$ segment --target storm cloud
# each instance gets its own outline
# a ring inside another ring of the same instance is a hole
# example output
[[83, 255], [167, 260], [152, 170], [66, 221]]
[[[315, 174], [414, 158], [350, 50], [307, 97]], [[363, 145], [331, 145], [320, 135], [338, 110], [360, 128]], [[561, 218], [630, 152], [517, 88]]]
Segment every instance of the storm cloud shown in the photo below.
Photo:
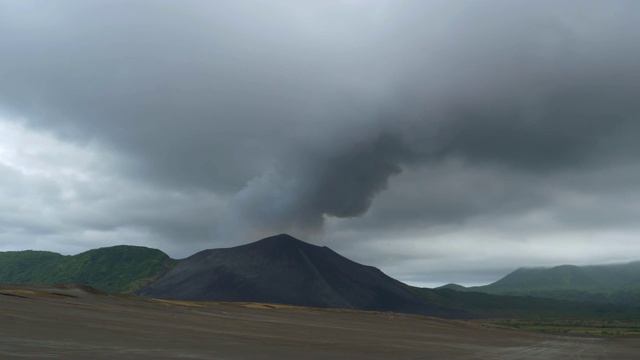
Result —
[[[389, 264], [390, 255], [381, 250], [365, 254], [352, 249], [396, 239], [398, 252], [406, 242], [407, 255], [416, 247], [431, 251], [449, 233], [453, 243], [465, 237], [515, 239], [517, 234], [540, 234], [541, 241], [599, 224], [596, 231], [628, 228], [628, 237], [638, 231], [620, 197], [634, 199], [640, 191], [637, 186], [640, 125], [640, 28], [634, 16], [640, 9], [638, 1], [370, 1], [303, 2], [215, 1], [93, 1], [69, 1], [0, 1], [0, 111], [5, 122], [38, 134], [34, 143], [14, 144], [5, 148], [44, 148], [38, 155], [3, 157], [1, 179], [7, 189], [29, 189], [19, 201], [63, 210], [30, 218], [5, 201], [2, 223], [22, 224], [10, 239], [23, 239], [28, 230], [41, 229], [40, 244], [50, 237], [61, 247], [63, 234], [74, 234], [68, 250], [95, 246], [81, 234], [97, 230], [99, 242], [116, 243], [123, 233], [141, 243], [173, 250], [182, 257], [192, 249], [242, 243], [283, 231], [359, 254], [358, 260]], [[420, 276], [416, 267], [396, 271], [412, 279]], [[69, 150], [44, 160], [42, 153], [55, 148]], [[486, 230], [486, 224], [501, 224], [501, 234]], [[460, 245], [461, 251], [479, 252], [474, 245]], [[539, 229], [557, 230], [554, 236], [541, 234]], [[614, 254], [600, 261], [626, 260]], [[84, 151], [84, 162], [73, 161]], [[11, 190], [4, 197], [15, 200]]]
[[[638, 148], [628, 134], [637, 134], [640, 106], [635, 98], [640, 88], [640, 53], [632, 44], [637, 32], [629, 28], [631, 20], [624, 20], [627, 8], [621, 7], [607, 16], [601, 16], [602, 7], [593, 7], [584, 13], [567, 11], [564, 18], [557, 15], [558, 7], [519, 3], [509, 6], [502, 4], [489, 13], [483, 4], [468, 4], [442, 30], [450, 35], [446, 44], [435, 44], [420, 51], [414, 35], [412, 44], [401, 51], [423, 61], [402, 69], [411, 80], [404, 78], [396, 84], [398, 93], [370, 104], [378, 113], [355, 114], [354, 116], [370, 116], [370, 120], [356, 119], [357, 127], [345, 130], [347, 134], [326, 133], [315, 147], [298, 147], [293, 151], [304, 154], [249, 185], [240, 193], [235, 205], [239, 210], [250, 209], [246, 216], [249, 223], [258, 223], [265, 218], [268, 230], [321, 229], [324, 217], [356, 217], [364, 214], [377, 194], [386, 188], [390, 177], [410, 167], [435, 166], [455, 159], [473, 166], [488, 166], [499, 172], [524, 172], [534, 177], [610, 164], [637, 152]], [[591, 21], [593, 16], [600, 16], [600, 23], [592, 24], [589, 33], [581, 32], [582, 21]], [[401, 25], [402, 41], [412, 33]], [[426, 178], [422, 186], [429, 189], [431, 181]], [[416, 33], [415, 23], [408, 22]]]

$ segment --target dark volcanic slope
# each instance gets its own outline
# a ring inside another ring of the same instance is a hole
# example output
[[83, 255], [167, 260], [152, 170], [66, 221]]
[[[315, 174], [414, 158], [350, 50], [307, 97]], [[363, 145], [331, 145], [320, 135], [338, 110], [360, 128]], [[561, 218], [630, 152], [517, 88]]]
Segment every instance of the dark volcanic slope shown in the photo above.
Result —
[[389, 277], [376, 268], [359, 264], [341, 256], [330, 249], [309, 244], [284, 234], [271, 237], [249, 244], [232, 248], [202, 251], [180, 262], [176, 267], [153, 283], [137, 292], [141, 296], [166, 299], [185, 300], [237, 301], [279, 303], [305, 306], [405, 312], [438, 315], [444, 315], [447, 311], [430, 304], [404, 284]]

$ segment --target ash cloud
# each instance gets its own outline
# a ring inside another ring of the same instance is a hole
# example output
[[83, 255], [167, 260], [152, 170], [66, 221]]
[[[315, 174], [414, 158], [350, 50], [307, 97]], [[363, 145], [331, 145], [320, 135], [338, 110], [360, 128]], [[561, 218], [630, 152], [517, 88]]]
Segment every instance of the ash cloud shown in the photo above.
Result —
[[402, 142], [390, 135], [383, 134], [371, 139], [367, 139], [363, 143], [345, 144], [342, 148], [313, 154], [307, 153], [302, 156], [293, 156], [279, 168], [275, 169], [252, 181], [234, 197], [229, 213], [221, 228], [223, 238], [232, 238], [236, 237], [253, 238], [279, 232], [289, 232], [305, 238], [322, 230], [326, 217], [351, 218], [363, 215], [369, 208], [375, 196], [387, 188], [389, 178], [401, 172], [400, 162], [405, 156]]
[[[263, 2], [111, 2], [36, 1], [0, 2], [0, 39], [3, 46], [0, 58], [0, 108], [34, 127], [75, 143], [99, 142], [129, 161], [120, 171], [127, 176], [173, 192], [206, 193], [215, 198], [230, 198], [226, 217], [218, 219], [220, 238], [233, 237], [246, 241], [284, 231], [305, 235], [321, 232], [327, 218], [352, 218], [364, 215], [403, 170], [446, 169], [442, 164], [457, 160], [459, 176], [475, 176], [464, 168], [489, 170], [506, 180], [526, 178], [528, 184], [551, 181], [567, 172], [591, 174], [611, 164], [636, 161], [640, 86], [640, 27], [636, 18], [640, 5], [637, 1], [510, 1], [391, 1], [344, 3], [283, 1], [271, 6]], [[457, 205], [446, 221], [465, 218], [484, 211], [466, 191], [464, 198], [440, 180], [452, 175], [426, 171], [415, 194], [416, 202], [439, 204], [422, 215], [428, 217]], [[432, 182], [452, 197], [450, 203], [430, 188]], [[509, 197], [497, 190], [483, 204]], [[526, 197], [522, 201], [535, 208], [540, 202]]]
[[[637, 153], [639, 147], [626, 136], [639, 133], [640, 105], [634, 98], [640, 90], [640, 50], [630, 47], [633, 35], [640, 35], [640, 27], [631, 24], [622, 5], [592, 25], [596, 28], [585, 34], [583, 26], [602, 9], [594, 3], [579, 7], [575, 13], [556, 11], [564, 8], [551, 6], [533, 9], [521, 3], [513, 7], [499, 3], [509, 16], [489, 12], [481, 6], [471, 4], [446, 28], [452, 31], [447, 43], [415, 54], [425, 61], [411, 66], [408, 73], [412, 81], [402, 80], [398, 94], [368, 106], [379, 109], [372, 121], [354, 120], [360, 125], [347, 134], [334, 132], [315, 140], [314, 147], [300, 146], [292, 150], [303, 153], [246, 186], [232, 203], [231, 224], [254, 224], [266, 229], [265, 234], [280, 230], [303, 234], [321, 231], [325, 219], [358, 217], [366, 213], [377, 195], [388, 187], [389, 179], [406, 169], [437, 168], [449, 161], [458, 161], [470, 171], [458, 171], [460, 176], [473, 175], [473, 168], [487, 168], [503, 179], [525, 178], [530, 185], [538, 181], [554, 181], [553, 176], [574, 171], [586, 174], [598, 168], [625, 161], [623, 154]], [[524, 208], [540, 205], [541, 200], [532, 197], [543, 190], [532, 190], [517, 194], [508, 184], [479, 207], [472, 198], [449, 218], [459, 220], [477, 213], [490, 212], [508, 197], [524, 197]], [[440, 211], [448, 211], [449, 204], [462, 202], [452, 190], [448, 204], [430, 191], [431, 181], [436, 182], [441, 175], [433, 174], [421, 180], [424, 190], [414, 196], [426, 202], [441, 201]], [[442, 220], [437, 208], [421, 214]], [[364, 130], [369, 135], [363, 138], [358, 132]], [[579, 14], [577, 23], [570, 17]]]

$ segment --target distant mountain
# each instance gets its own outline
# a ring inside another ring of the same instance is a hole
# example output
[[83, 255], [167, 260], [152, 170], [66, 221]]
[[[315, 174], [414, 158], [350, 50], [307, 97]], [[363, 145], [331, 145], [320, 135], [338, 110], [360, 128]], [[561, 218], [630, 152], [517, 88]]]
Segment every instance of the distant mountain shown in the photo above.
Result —
[[450, 315], [463, 312], [432, 304], [410, 287], [386, 275], [376, 268], [355, 263], [326, 247], [320, 247], [303, 242], [283, 233], [249, 244], [232, 248], [205, 250], [181, 261], [176, 267], [145, 287], [135, 293], [147, 297], [180, 300], [238, 301], [276, 303], [315, 307], [324, 307], [382, 311], [391, 311], [435, 315]]
[[152, 280], [172, 267], [176, 262], [160, 250], [143, 247], [121, 245], [91, 250], [83, 253], [71, 256], [65, 256], [57, 253], [44, 251], [20, 251], [0, 252], [0, 283], [11, 284], [20, 283], [57, 284], [69, 283], [89, 285], [106, 292], [129, 292]]
[[[89, 285], [106, 292], [129, 293], [160, 299], [262, 302], [304, 306], [412, 313], [435, 316], [462, 318], [489, 317], [640, 318], [638, 282], [640, 262], [623, 265], [584, 267], [565, 266], [549, 269], [519, 269], [498, 282], [484, 287], [466, 288], [453, 284], [437, 289], [415, 288], [393, 279], [374, 267], [362, 265], [345, 258], [326, 247], [315, 246], [283, 234], [245, 245], [226, 249], [205, 250], [180, 261], [174, 260], [159, 250], [133, 246], [118, 246], [96, 249], [72, 256], [44, 251], [0, 252], [0, 284], [30, 283], [47, 285], [68, 284]], [[548, 299], [534, 296], [553, 297]]]
[[[637, 304], [640, 300], [640, 261], [624, 264], [583, 266], [565, 265], [549, 268], [520, 268], [494, 283], [488, 285], [466, 288], [453, 284], [454, 290], [482, 292], [492, 294], [515, 295], [523, 295], [577, 301], [622, 304]], [[442, 288], [452, 288], [451, 283]]]
[[467, 288], [457, 284], [452, 283], [439, 287], [439, 289], [448, 289], [458, 291], [467, 291]]

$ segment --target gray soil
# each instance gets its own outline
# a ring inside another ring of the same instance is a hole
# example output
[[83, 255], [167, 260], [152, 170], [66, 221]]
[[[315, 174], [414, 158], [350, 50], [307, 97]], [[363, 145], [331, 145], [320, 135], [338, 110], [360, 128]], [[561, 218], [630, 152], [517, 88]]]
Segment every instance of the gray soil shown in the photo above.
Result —
[[480, 325], [475, 323], [402, 314], [304, 308], [246, 303], [174, 302], [99, 294], [80, 287], [59, 288], [0, 286], [0, 359], [216, 359], [501, 359], [637, 359], [640, 355], [640, 338], [599, 338], [554, 336]]

